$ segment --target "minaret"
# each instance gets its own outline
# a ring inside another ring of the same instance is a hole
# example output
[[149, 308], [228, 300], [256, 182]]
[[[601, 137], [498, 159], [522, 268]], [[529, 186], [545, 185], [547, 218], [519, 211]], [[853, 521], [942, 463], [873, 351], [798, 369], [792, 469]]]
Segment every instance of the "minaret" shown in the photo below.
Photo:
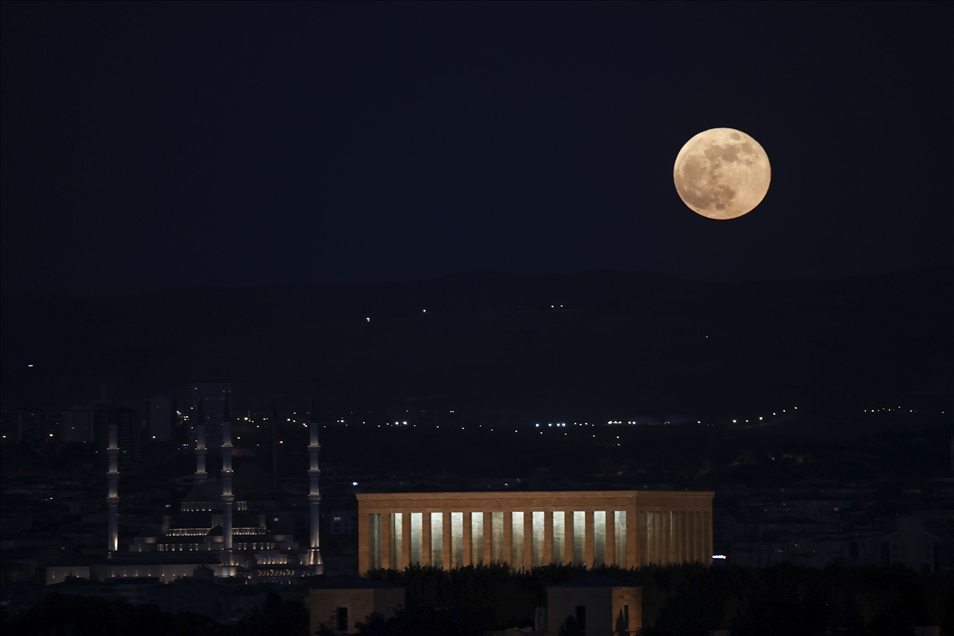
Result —
[[319, 506], [321, 498], [319, 487], [320, 476], [319, 459], [320, 449], [318, 415], [316, 411], [316, 402], [313, 394], [311, 401], [309, 419], [310, 442], [309, 446], [310, 464], [309, 472], [310, 489], [308, 497], [310, 506], [310, 545], [306, 565], [312, 566], [314, 574], [323, 574], [323, 564], [319, 544], [319, 529], [320, 519]]
[[108, 459], [108, 494], [107, 498], [108, 516], [108, 557], [112, 558], [118, 550], [118, 505], [119, 501], [118, 490], [118, 457], [120, 450], [117, 441], [118, 436], [117, 425], [110, 423], [108, 428], [109, 436], [109, 445], [107, 449]]
[[206, 460], [207, 449], [205, 443], [204, 411], [201, 396], [198, 402], [195, 431], [196, 437], [196, 445], [195, 449], [196, 457], [196, 462], [195, 485], [197, 486], [207, 481]]
[[221, 472], [222, 484], [223, 526], [223, 544], [221, 558], [221, 567], [220, 575], [226, 577], [232, 575], [233, 560], [232, 555], [233, 530], [232, 519], [234, 497], [232, 490], [232, 449], [233, 451], [231, 435], [232, 430], [228, 395], [226, 397], [223, 411], [222, 434], [222, 468]]
[[272, 446], [273, 487], [277, 488], [279, 483], [278, 474], [278, 442], [277, 433], [278, 411], [278, 395], [273, 395], [273, 402], [271, 424]]

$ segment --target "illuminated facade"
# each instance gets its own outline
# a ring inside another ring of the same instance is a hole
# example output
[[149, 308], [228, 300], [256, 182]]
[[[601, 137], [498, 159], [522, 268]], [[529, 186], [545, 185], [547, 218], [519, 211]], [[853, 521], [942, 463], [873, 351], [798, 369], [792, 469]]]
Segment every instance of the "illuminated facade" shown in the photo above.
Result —
[[315, 575], [324, 573], [323, 561], [320, 550], [320, 481], [319, 452], [320, 454], [319, 427], [317, 420], [317, 412], [313, 395], [310, 410], [309, 441], [309, 504], [310, 518], [309, 549], [306, 564], [312, 568]]
[[409, 564], [433, 565], [447, 569], [480, 563], [505, 562], [520, 570], [552, 563], [614, 564], [626, 568], [644, 565], [689, 562], [712, 563], [712, 492], [646, 491], [567, 491], [547, 492], [367, 493], [357, 495], [359, 506], [359, 573], [378, 568], [402, 569]]

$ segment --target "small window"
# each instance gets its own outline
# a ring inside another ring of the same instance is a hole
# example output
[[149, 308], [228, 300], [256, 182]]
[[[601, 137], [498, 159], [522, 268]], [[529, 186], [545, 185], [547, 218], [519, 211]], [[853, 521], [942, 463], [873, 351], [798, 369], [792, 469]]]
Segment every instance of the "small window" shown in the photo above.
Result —
[[348, 619], [348, 607], [337, 607], [335, 614], [336, 631], [345, 632], [349, 630]]

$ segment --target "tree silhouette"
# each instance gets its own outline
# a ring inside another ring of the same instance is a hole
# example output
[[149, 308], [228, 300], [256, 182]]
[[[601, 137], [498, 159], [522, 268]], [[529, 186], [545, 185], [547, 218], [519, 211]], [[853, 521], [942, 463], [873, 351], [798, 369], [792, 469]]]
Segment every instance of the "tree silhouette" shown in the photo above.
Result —
[[559, 636], [585, 636], [586, 633], [584, 629], [579, 626], [576, 620], [573, 616], [568, 616], [561, 625], [559, 632]]

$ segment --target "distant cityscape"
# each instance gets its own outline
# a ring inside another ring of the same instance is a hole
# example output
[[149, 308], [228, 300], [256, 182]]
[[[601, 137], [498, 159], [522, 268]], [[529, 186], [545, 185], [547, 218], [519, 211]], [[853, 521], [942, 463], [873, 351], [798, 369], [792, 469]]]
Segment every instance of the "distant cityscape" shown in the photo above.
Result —
[[[202, 328], [222, 342], [250, 341], [240, 382], [227, 373], [198, 373], [193, 355], [162, 351], [149, 337], [151, 311], [136, 312], [145, 322], [128, 328], [135, 353], [110, 359], [97, 352], [117, 350], [117, 335], [106, 328], [107, 305], [65, 328], [96, 332], [97, 347], [72, 339], [54, 364], [55, 347], [24, 317], [34, 306], [16, 305], [12, 324], [23, 338], [5, 338], [3, 401], [0, 406], [1, 606], [8, 616], [27, 616], [73, 597], [192, 615], [240, 630], [262, 612], [309, 610], [293, 632], [350, 633], [374, 611], [402, 620], [447, 606], [448, 598], [428, 596], [435, 586], [454, 596], [458, 611], [477, 611], [462, 577], [495, 590], [499, 613], [469, 622], [487, 633], [514, 627], [556, 635], [566, 614], [596, 624], [587, 594], [562, 587], [576, 580], [600, 594], [630, 599], [614, 610], [615, 619], [662, 634], [683, 577], [707, 576], [715, 600], [731, 581], [789, 573], [803, 583], [842, 572], [847, 590], [876, 570], [887, 577], [871, 598], [905, 588], [889, 577], [914, 577], [930, 596], [954, 577], [954, 433], [944, 347], [918, 334], [939, 328], [931, 294], [914, 295], [891, 322], [863, 325], [869, 308], [912, 287], [890, 279], [879, 297], [863, 283], [789, 291], [756, 318], [731, 319], [733, 299], [720, 299], [722, 317], [688, 315], [675, 327], [667, 304], [696, 306], [707, 287], [650, 293], [622, 304], [595, 298], [582, 310], [541, 303], [541, 311], [523, 311], [522, 282], [502, 305], [481, 313], [410, 301], [382, 321], [326, 314], [313, 324], [275, 326], [292, 341], [277, 352], [254, 338], [254, 315], [216, 331], [220, 318]], [[308, 369], [307, 341], [313, 328], [344, 334], [325, 343], [327, 359], [351, 360], [339, 370], [289, 376], [282, 365]], [[850, 312], [817, 321], [806, 308], [819, 301], [836, 306], [853, 297]], [[729, 629], [716, 610], [696, 618], [710, 629]], [[182, 334], [184, 352], [207, 346], [199, 335]], [[519, 602], [506, 592], [512, 583], [537, 590]], [[906, 624], [931, 625], [947, 614], [923, 613]], [[943, 282], [943, 271], [916, 276], [930, 289]], [[772, 323], [792, 334], [790, 343], [776, 344]], [[882, 342], [885, 359], [868, 351], [869, 340]], [[216, 381], [175, 382], [170, 378], [192, 376]], [[211, 359], [233, 356], [221, 343]], [[829, 364], [832, 346], [849, 351]], [[728, 599], [722, 613], [739, 616]], [[359, 605], [341, 599], [365, 594]]]
[[[632, 416], [604, 422], [513, 421], [453, 410], [325, 414], [310, 418], [305, 408], [279, 410], [279, 396], [269, 406], [245, 407], [228, 382], [188, 384], [180, 394], [133, 401], [111, 398], [104, 386], [97, 399], [78, 405], [2, 410], [3, 489], [2, 527], [4, 603], [13, 607], [38, 599], [35, 586], [61, 586], [66, 574], [97, 578], [77, 564], [101, 562], [107, 555], [107, 464], [110, 426], [117, 431], [119, 478], [118, 534], [120, 551], [181, 550], [162, 537], [187, 501], [201, 501], [194, 472], [198, 421], [209, 452], [208, 474], [214, 482], [222, 473], [223, 416], [231, 410], [236, 484], [241, 508], [260, 515], [244, 523], [286, 570], [242, 568], [251, 583], [290, 582], [314, 574], [301, 558], [287, 559], [309, 543], [307, 443], [309, 419], [319, 419], [323, 448], [320, 527], [324, 574], [359, 575], [359, 517], [356, 496], [362, 493], [581, 491], [713, 491], [712, 507], [712, 545], [705, 561], [760, 568], [786, 563], [806, 567], [903, 565], [924, 574], [954, 573], [954, 442], [948, 413], [896, 406], [865, 409], [839, 423], [839, 435], [831, 438], [832, 419], [795, 405], [711, 422], [687, 416]], [[217, 569], [220, 557], [208, 552], [194, 566]], [[461, 463], [455, 455], [465, 445], [472, 460]], [[192, 577], [191, 570], [167, 578]], [[221, 487], [210, 499], [221, 499]]]

